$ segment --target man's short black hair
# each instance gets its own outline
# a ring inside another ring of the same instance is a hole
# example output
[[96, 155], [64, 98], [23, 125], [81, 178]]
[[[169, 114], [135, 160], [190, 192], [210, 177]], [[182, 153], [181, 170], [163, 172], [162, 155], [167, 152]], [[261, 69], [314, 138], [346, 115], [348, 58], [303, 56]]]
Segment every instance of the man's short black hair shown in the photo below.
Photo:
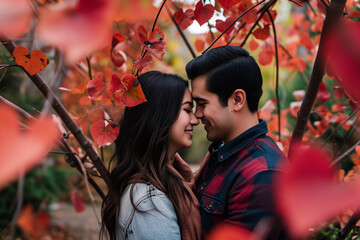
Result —
[[250, 112], [257, 112], [259, 100], [262, 94], [262, 77], [260, 69], [253, 57], [251, 57], [247, 51], [240, 47], [234, 46], [222, 46], [210, 50], [204, 54], [195, 58], [186, 65], [187, 77], [192, 80], [202, 75], [206, 75], [206, 86], [208, 91], [217, 94], [220, 102], [223, 106], [227, 106], [228, 99], [236, 89], [242, 89], [245, 91], [248, 105]]

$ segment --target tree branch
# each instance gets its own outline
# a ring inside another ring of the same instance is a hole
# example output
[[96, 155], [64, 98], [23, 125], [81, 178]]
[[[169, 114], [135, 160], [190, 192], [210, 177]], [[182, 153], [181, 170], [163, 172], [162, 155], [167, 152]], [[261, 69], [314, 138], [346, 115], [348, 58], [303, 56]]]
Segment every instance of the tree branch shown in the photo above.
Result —
[[[93, 163], [106, 183], [109, 184], [110, 179], [109, 177], [109, 173], [102, 162], [98, 154], [94, 149], [92, 145], [81, 130], [70, 116], [64, 107], [55, 95], [49, 88], [46, 83], [40, 75], [36, 74], [32, 76], [25, 71], [28, 76], [39, 89], [46, 98], [51, 95], [53, 99], [52, 105], [54, 109], [58, 114], [64, 123], [72, 133], [79, 143], [85, 152], [86, 152]], [[1, 40], [1, 41], [8, 51], [12, 54], [16, 46], [12, 41], [5, 40]]]
[[[176, 22], [171, 12], [167, 6], [167, 11], [172, 21], [175, 25], [177, 29], [185, 43], [193, 58], [197, 58], [196, 57], [195, 51], [192, 48], [184, 33], [180, 27]], [[210, 30], [211, 32], [211, 29]]]
[[356, 224], [360, 219], [360, 210], [357, 210], [351, 217], [350, 219], [342, 230], [339, 234], [336, 240], [343, 240], [348, 236], [351, 231], [356, 225]]
[[341, 19], [346, 0], [333, 0], [327, 8], [326, 11], [326, 18], [325, 18], [318, 50], [309, 84], [302, 104], [298, 112], [298, 116], [291, 140], [289, 151], [289, 159], [292, 155], [294, 150], [294, 145], [301, 143], [304, 133], [306, 125], [310, 115], [310, 113], [315, 102], [316, 97], [325, 72], [325, 67], [327, 54], [326, 52], [325, 43], [328, 36], [333, 28]]
[[[0, 96], [0, 101], [13, 109], [25, 119], [30, 119], [34, 117], [28, 113], [24, 110], [19, 107], [6, 99]], [[76, 154], [75, 152], [68, 144], [64, 139], [63, 137], [59, 142], [59, 146], [63, 152], [63, 153], [73, 156], [74, 158]], [[95, 181], [88, 175], [87, 178], [90, 183], [102, 199], [104, 199], [105, 195]], [[75, 166], [69, 165], [73, 167], [75, 167], [81, 174], [82, 170], [79, 165], [76, 164], [76, 160], [73, 160]]]

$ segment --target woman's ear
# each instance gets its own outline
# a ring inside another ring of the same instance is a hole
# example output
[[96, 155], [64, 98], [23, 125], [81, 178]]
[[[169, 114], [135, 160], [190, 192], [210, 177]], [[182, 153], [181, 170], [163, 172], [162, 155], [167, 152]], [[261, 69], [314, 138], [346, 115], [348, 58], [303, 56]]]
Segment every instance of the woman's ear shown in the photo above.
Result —
[[245, 106], [246, 102], [246, 94], [244, 90], [242, 89], [236, 89], [231, 96], [229, 100], [230, 100], [229, 106], [231, 110], [231, 111], [235, 112], [239, 111]]

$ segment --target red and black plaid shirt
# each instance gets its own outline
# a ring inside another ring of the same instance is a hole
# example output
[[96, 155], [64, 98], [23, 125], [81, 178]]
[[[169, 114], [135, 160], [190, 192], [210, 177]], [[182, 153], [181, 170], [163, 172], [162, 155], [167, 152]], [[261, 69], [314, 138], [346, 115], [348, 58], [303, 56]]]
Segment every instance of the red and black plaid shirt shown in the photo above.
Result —
[[264, 217], [274, 216], [275, 208], [272, 196], [272, 187], [274, 175], [280, 171], [279, 164], [288, 160], [271, 138], [265, 135], [268, 131], [266, 122], [260, 119], [257, 125], [249, 129], [231, 141], [225, 144], [214, 143], [209, 146], [210, 157], [202, 168], [195, 186], [195, 193], [200, 203], [203, 233], [205, 237], [214, 226], [220, 223], [228, 223], [251, 229]]

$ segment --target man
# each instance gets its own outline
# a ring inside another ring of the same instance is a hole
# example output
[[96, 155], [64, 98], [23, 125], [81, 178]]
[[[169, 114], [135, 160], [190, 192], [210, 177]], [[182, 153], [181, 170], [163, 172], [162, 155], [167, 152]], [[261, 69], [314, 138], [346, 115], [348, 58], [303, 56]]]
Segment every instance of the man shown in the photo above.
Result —
[[[201, 120], [207, 133], [207, 139], [213, 142], [209, 148], [209, 157], [205, 159], [198, 173], [195, 188], [195, 193], [200, 203], [203, 232], [205, 237], [219, 223], [228, 223], [252, 230], [264, 217], [270, 219], [276, 216], [272, 193], [274, 175], [280, 170], [278, 165], [288, 160], [270, 137], [266, 137], [267, 127], [265, 120], [258, 119], [257, 114], [259, 100], [262, 94], [262, 76], [258, 65], [248, 52], [240, 47], [224, 46], [213, 49], [189, 62], [186, 67], [187, 74], [191, 81], [193, 98], [196, 103], [195, 116]], [[271, 239], [279, 238], [279, 229], [272, 228]]]

